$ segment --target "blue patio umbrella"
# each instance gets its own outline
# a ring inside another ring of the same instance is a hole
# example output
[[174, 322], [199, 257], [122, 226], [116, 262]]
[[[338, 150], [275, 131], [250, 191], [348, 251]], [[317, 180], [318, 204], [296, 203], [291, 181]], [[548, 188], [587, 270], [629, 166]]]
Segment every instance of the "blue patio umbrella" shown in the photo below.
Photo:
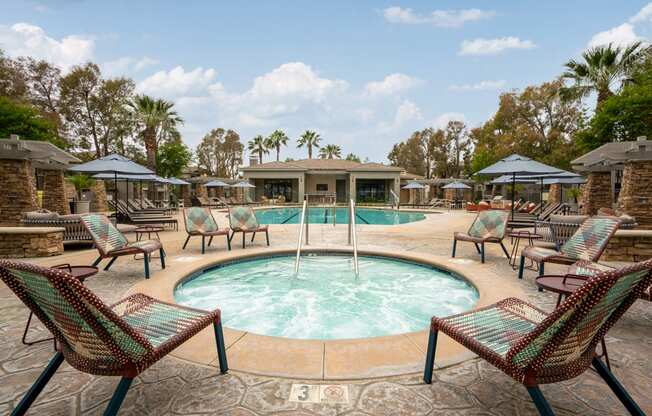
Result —
[[219, 180], [214, 180], [206, 183], [204, 186], [209, 187], [230, 187], [231, 185]]
[[175, 185], [190, 185], [190, 183], [184, 180], [175, 177], [172, 177], [168, 178], [168, 183]]
[[457, 190], [462, 189], [471, 189], [471, 187], [461, 182], [459, 182], [455, 181], [455, 182], [450, 183], [442, 187], [444, 189], [455, 189], [456, 197], [456, 201], [457, 199]]
[[411, 182], [401, 188], [404, 189], [425, 189], [426, 187], [426, 186], [418, 182]]

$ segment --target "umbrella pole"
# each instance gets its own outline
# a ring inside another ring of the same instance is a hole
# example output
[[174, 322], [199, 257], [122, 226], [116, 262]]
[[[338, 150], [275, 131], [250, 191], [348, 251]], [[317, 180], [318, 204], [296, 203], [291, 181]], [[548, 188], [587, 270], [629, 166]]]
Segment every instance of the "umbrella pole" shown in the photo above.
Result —
[[515, 193], [515, 172], [513, 172], [512, 175], [512, 187], [511, 191], [512, 195], [511, 213], [511, 220], [514, 221], [514, 213]]
[[116, 226], [117, 226], [118, 222], [118, 199], [117, 178], [117, 171], [114, 171], [114, 196], [115, 214], [114, 218]]
[[140, 196], [139, 200], [140, 208], [143, 209], [143, 193], [142, 184], [142, 180], [139, 181], [140, 192]]
[[540, 196], [541, 210], [543, 206], [543, 179], [541, 176], [540, 181]]

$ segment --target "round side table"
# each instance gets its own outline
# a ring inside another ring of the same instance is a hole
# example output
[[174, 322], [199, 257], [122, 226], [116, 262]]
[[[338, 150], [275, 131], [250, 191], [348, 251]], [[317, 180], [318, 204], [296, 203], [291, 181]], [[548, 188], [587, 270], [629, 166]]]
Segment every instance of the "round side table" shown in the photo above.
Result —
[[[509, 263], [513, 270], [515, 270], [519, 267], [516, 260], [518, 256], [520, 243], [522, 239], [527, 239], [529, 246], [533, 246], [534, 240], [542, 239], [541, 235], [533, 233], [529, 231], [513, 231], [509, 233], [509, 235], [513, 241], [512, 249], [510, 258]], [[538, 265], [533, 261], [529, 267], [535, 270], [538, 270]]]

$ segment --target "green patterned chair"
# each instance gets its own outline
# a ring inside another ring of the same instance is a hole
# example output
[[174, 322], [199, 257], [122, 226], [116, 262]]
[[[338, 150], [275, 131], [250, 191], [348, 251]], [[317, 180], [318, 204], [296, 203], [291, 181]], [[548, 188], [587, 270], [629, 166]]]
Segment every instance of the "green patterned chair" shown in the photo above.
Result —
[[95, 245], [99, 253], [99, 257], [94, 261], [93, 266], [97, 266], [104, 258], [112, 258], [104, 268], [105, 271], [109, 269], [118, 257], [128, 255], [143, 254], [145, 274], [147, 280], [150, 276], [150, 272], [149, 261], [152, 253], [158, 250], [160, 255], [161, 268], [165, 269], [165, 252], [160, 241], [156, 240], [144, 240], [133, 242], [129, 242], [125, 236], [115, 227], [105, 215], [97, 214], [90, 214], [82, 216], [81, 221], [92, 237]]
[[192, 236], [201, 236], [202, 240], [202, 254], [205, 254], [205, 238], [209, 236], [208, 246], [210, 246], [213, 240], [213, 237], [223, 235], [226, 237], [228, 250], [231, 250], [229, 231], [225, 229], [220, 230], [211, 212], [210, 208], [206, 207], [192, 207], [184, 209], [184, 222], [186, 231], [188, 235], [182, 248], [185, 249], [189, 241]]
[[266, 241], [268, 246], [270, 245], [269, 240], [268, 225], [260, 225], [251, 207], [241, 206], [234, 206], [229, 208], [229, 220], [232, 233], [230, 239], [232, 241], [236, 233], [242, 233], [242, 248], [245, 248], [245, 235], [248, 233], [252, 233], [251, 243], [253, 242], [257, 232], [264, 232], [266, 236]]
[[592, 365], [632, 415], [645, 415], [623, 387], [596, 354], [596, 346], [609, 330], [652, 282], [652, 259], [615, 270], [599, 273], [590, 279], [550, 314], [516, 298], [505, 299], [495, 304], [473, 311], [443, 318], [432, 317], [424, 374], [424, 382], [431, 384], [438, 332], [442, 332], [478, 355], [526, 387], [540, 414], [546, 416], [555, 414], [540, 390], [539, 385], [564, 381], [577, 377]]
[[487, 210], [479, 212], [467, 233], [455, 232], [452, 253], [453, 258], [456, 254], [457, 241], [461, 241], [472, 242], [481, 256], [481, 262], [485, 263], [485, 243], [498, 243], [509, 260], [510, 256], [502, 241], [505, 235], [507, 223], [509, 216], [509, 212], [502, 210]]
[[120, 376], [121, 378], [104, 414], [113, 416], [117, 413], [134, 378], [183, 343], [205, 328], [213, 325], [221, 374], [226, 373], [228, 369], [220, 310], [204, 311], [161, 302], [142, 294], [134, 294], [111, 306], [106, 305], [80, 282], [62, 269], [48, 269], [25, 263], [0, 260], [0, 278], [41, 321], [54, 336], [56, 348], [55, 354], [43, 372], [16, 407], [11, 415], [24, 415], [64, 360], [77, 370], [90, 374], [102, 376]]
[[573, 235], [557, 250], [549, 248], [533, 246], [529, 246], [524, 248], [521, 254], [518, 277], [519, 279], [523, 278], [524, 267], [526, 257], [539, 264], [539, 275], [544, 275], [544, 263], [552, 263], [570, 265], [580, 260], [584, 260], [592, 262], [596, 262], [599, 258], [606, 247], [610, 239], [617, 230], [621, 221], [617, 217], [599, 216], [595, 216], [585, 220]]

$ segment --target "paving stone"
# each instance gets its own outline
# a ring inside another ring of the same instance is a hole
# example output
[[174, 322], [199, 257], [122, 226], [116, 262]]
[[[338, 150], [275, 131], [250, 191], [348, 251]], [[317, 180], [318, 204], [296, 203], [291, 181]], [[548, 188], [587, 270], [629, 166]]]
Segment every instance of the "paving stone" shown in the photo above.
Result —
[[34, 405], [30, 410], [30, 414], [38, 415], [59, 416], [67, 416], [75, 413], [76, 412], [78, 397], [74, 396], [70, 396], [65, 398], [53, 401], [40, 405]]
[[185, 383], [183, 389], [175, 393], [172, 408], [174, 412], [183, 414], [194, 413], [212, 413], [225, 410], [239, 404], [245, 392], [245, 385], [236, 377], [228, 374], [217, 377], [205, 378], [196, 383]]
[[248, 389], [242, 404], [262, 414], [269, 413], [276, 411], [281, 411], [294, 410], [299, 406], [295, 403], [289, 402], [288, 399], [291, 387], [290, 381], [282, 381], [270, 381], [256, 385]]
[[374, 415], [385, 415], [389, 416], [396, 415], [426, 415], [433, 409], [432, 405], [423, 397], [407, 387], [402, 385], [386, 382], [378, 382], [370, 385], [362, 392], [358, 406], [361, 410]]

